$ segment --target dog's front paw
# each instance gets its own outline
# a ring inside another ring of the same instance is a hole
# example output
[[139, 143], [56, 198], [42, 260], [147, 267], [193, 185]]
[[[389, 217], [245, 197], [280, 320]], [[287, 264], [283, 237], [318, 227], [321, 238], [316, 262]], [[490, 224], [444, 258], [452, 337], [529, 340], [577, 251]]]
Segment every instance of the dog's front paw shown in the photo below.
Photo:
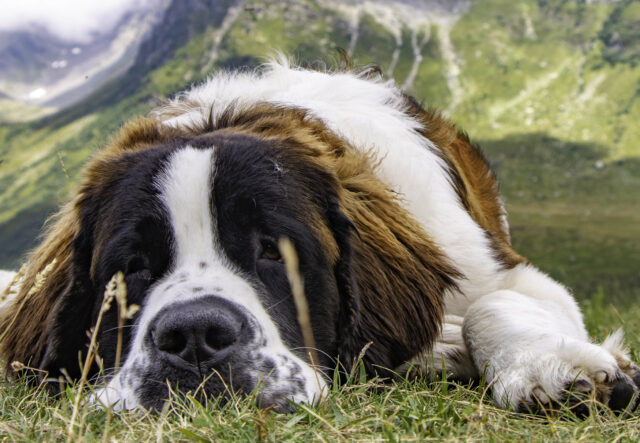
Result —
[[538, 350], [519, 352], [510, 358], [509, 364], [499, 371], [495, 371], [492, 378], [494, 398], [501, 406], [519, 411], [540, 412], [567, 407], [578, 416], [586, 416], [589, 412], [589, 403], [595, 401], [605, 404], [615, 411], [632, 410], [637, 406], [640, 371], [627, 357], [628, 362], [613, 355], [605, 345], [599, 346], [588, 343], [572, 342], [563, 344], [551, 352], [543, 353]]
[[595, 398], [595, 382], [583, 369], [574, 367], [556, 355], [552, 354], [545, 355], [534, 352], [523, 352], [516, 355], [509, 366], [495, 373], [491, 380], [494, 400], [502, 407], [520, 412], [538, 413], [567, 407], [578, 416], [586, 416], [589, 412], [589, 401]]
[[523, 413], [533, 413], [538, 414], [550, 410], [559, 410], [562, 408], [567, 408], [579, 417], [585, 417], [589, 415], [589, 401], [593, 397], [594, 389], [594, 385], [585, 378], [579, 378], [569, 382], [565, 382], [564, 386], [557, 388], [553, 394], [549, 394], [539, 385], [534, 387], [529, 394], [524, 396], [517, 404], [516, 411]]

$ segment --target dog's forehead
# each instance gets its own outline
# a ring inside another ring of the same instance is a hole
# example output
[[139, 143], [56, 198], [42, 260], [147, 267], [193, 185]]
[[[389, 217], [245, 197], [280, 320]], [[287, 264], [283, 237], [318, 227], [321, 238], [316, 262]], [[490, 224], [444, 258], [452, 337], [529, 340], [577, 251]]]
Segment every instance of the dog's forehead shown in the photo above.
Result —
[[[255, 233], [271, 235], [276, 241], [279, 236], [293, 236], [301, 240], [320, 239], [325, 246], [334, 243], [322, 213], [323, 208], [315, 202], [309, 190], [309, 184], [299, 178], [304, 162], [292, 163], [280, 155], [282, 147], [276, 146], [271, 142], [241, 136], [237, 137], [208, 138], [204, 144], [202, 139], [187, 143], [170, 153], [164, 162], [164, 166], [154, 179], [154, 186], [173, 233], [173, 246], [174, 268], [189, 263], [192, 267], [204, 262], [225, 261], [228, 247], [240, 245], [244, 249]], [[311, 186], [322, 187], [322, 183], [312, 183]], [[284, 176], [289, 174], [299, 176], [295, 178]], [[236, 237], [228, 242], [229, 236]]]
[[[288, 146], [285, 140], [263, 138], [241, 134], [215, 134], [182, 139], [136, 152], [125, 153], [111, 169], [111, 185], [96, 186], [91, 192], [93, 204], [87, 205], [86, 217], [89, 227], [95, 219], [92, 275], [98, 275], [102, 256], [124, 257], [135, 247], [149, 248], [149, 241], [155, 245], [164, 244], [173, 266], [181, 265], [185, 260], [193, 264], [216, 259], [215, 255], [231, 248], [246, 249], [247, 243], [255, 233], [271, 235], [275, 241], [281, 236], [297, 237], [315, 243], [307, 250], [319, 250], [334, 263], [337, 256], [337, 246], [326, 217], [327, 201], [330, 189], [321, 167], [313, 159], [298, 152], [296, 146]], [[157, 227], [150, 236], [147, 221]], [[112, 264], [107, 271], [114, 271]]]

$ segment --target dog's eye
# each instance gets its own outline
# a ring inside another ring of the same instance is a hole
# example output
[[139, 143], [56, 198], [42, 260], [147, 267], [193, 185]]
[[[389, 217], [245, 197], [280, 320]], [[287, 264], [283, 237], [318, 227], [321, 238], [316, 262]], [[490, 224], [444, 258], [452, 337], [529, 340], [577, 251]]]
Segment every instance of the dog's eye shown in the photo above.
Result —
[[283, 260], [280, 253], [278, 247], [274, 241], [270, 239], [262, 239], [261, 242], [262, 250], [260, 258], [278, 262], [283, 264]]

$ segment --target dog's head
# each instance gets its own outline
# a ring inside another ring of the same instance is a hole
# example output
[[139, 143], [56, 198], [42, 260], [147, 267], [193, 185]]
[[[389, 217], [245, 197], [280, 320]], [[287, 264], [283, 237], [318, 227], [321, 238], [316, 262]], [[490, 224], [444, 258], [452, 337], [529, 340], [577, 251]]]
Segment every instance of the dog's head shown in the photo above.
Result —
[[[368, 371], [395, 367], [430, 344], [439, 330], [442, 297], [456, 274], [387, 187], [374, 176], [371, 161], [301, 110], [259, 106], [250, 109], [232, 110], [225, 116], [197, 127], [170, 128], [151, 119], [134, 122], [90, 163], [85, 180], [74, 200], [63, 209], [48, 234], [27, 265], [20, 293], [2, 319], [4, 359], [40, 368], [54, 378], [64, 372], [78, 378], [90, 331], [100, 315], [106, 286], [116, 273], [123, 272], [128, 304], [142, 307], [131, 319], [124, 319], [115, 302], [103, 315], [99, 326], [97, 354], [107, 377], [97, 399], [123, 407], [159, 407], [172, 389], [213, 395], [258, 390], [259, 404], [286, 410], [290, 401], [317, 401], [338, 360], [348, 368], [361, 350], [371, 342], [364, 359]], [[310, 361], [277, 240], [288, 237], [297, 250], [318, 361]]]

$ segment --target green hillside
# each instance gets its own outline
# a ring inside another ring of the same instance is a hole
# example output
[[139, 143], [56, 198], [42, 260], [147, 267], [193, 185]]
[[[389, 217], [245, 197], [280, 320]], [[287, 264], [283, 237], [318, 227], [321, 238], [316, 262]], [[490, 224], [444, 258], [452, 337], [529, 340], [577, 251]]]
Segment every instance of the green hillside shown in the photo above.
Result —
[[0, 124], [0, 267], [15, 267], [35, 239], [44, 219], [68, 196], [80, 178], [83, 164], [127, 118], [147, 112], [164, 96], [176, 93], [216, 69], [255, 66], [276, 48], [306, 63], [331, 65], [338, 59], [337, 46], [349, 52], [356, 65], [375, 63], [428, 105], [442, 108], [483, 147], [499, 175], [509, 211], [515, 245], [535, 263], [587, 296], [600, 290], [629, 298], [640, 286], [640, 127], [640, 9], [631, 1], [613, 3], [552, 0], [477, 0], [455, 12], [434, 14], [428, 0], [418, 14], [399, 9], [392, 21], [383, 12], [384, 6], [359, 6], [326, 1], [290, 0], [279, 2], [255, 1], [241, 3], [217, 2], [214, 10], [203, 0], [172, 3], [163, 23], [158, 26], [128, 73], [75, 107], [37, 121]]

